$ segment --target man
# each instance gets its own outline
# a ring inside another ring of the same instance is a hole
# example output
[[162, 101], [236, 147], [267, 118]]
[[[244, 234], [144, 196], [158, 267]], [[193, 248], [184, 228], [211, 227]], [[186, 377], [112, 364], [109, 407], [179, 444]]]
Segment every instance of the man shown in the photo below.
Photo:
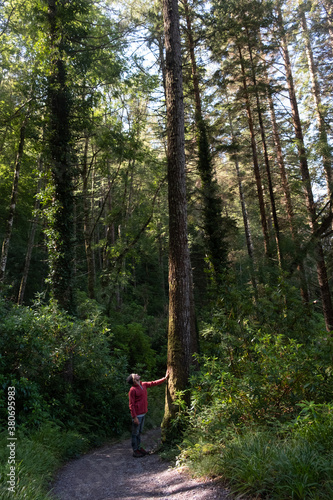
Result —
[[136, 374], [132, 374], [127, 378], [127, 382], [131, 384], [132, 386], [129, 392], [129, 404], [132, 420], [132, 439], [133, 457], [137, 458], [145, 456], [148, 453], [140, 446], [141, 440], [141, 435], [143, 428], [145, 416], [147, 412], [148, 407], [147, 392], [147, 388], [159, 385], [166, 381], [169, 375], [168, 369], [164, 378], [150, 382], [140, 382], [140, 375]]

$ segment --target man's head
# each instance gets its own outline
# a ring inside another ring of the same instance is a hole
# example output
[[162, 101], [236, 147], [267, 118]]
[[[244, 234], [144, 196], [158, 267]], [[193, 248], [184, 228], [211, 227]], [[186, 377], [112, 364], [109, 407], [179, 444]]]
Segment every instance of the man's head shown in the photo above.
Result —
[[127, 382], [131, 385], [138, 385], [140, 382], [140, 375], [132, 373], [127, 379]]

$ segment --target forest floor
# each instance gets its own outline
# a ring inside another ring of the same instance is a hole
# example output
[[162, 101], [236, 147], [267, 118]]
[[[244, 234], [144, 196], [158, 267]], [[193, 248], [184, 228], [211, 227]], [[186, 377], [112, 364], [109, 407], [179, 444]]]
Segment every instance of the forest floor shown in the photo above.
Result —
[[153, 500], [157, 499], [174, 500], [209, 500], [213, 499], [224, 500], [230, 497], [227, 490], [216, 481], [207, 479], [194, 479], [189, 476], [184, 469], [175, 468], [168, 462], [161, 459], [156, 451], [160, 441], [160, 429], [152, 429], [143, 434], [142, 445], [147, 451], [151, 449], [152, 453], [142, 458], [133, 458], [130, 439], [101, 447], [88, 453], [80, 458], [71, 461], [60, 470], [54, 483], [51, 492], [55, 499], [64, 500], [111, 500], [115, 499], [130, 500]]

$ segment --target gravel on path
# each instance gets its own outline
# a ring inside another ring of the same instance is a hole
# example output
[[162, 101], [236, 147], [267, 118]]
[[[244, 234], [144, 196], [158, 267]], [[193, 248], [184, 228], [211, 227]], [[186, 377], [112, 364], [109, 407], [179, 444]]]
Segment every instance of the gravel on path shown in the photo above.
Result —
[[[169, 462], [161, 460], [157, 453], [149, 454], [142, 458], [136, 458], [132, 457], [131, 440], [127, 439], [118, 443], [104, 446], [68, 463], [59, 471], [51, 492], [56, 500], [112, 500], [116, 499], [129, 500], [214, 500], [227, 500], [229, 492], [213, 480], [199, 480], [191, 478], [186, 472], [171, 466]], [[143, 446], [148, 450], [156, 450], [160, 441], [160, 429], [153, 429], [143, 435]]]

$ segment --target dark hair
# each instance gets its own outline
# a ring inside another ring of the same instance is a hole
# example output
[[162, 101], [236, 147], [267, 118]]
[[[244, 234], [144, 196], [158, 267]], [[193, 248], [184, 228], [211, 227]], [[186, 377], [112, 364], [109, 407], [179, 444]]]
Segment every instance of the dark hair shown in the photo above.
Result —
[[131, 385], [133, 385], [133, 379], [132, 374], [128, 376], [126, 380], [128, 384], [129, 383]]

